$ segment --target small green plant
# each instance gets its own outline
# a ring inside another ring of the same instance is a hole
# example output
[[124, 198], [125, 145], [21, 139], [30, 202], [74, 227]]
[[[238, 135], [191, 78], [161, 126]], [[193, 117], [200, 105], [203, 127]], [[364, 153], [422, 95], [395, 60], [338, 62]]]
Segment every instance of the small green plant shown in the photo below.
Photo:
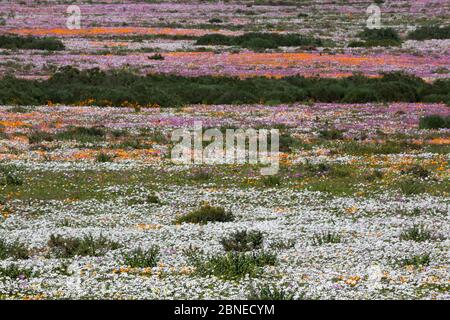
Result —
[[450, 25], [442, 27], [435, 25], [431, 26], [423, 26], [413, 31], [408, 34], [408, 39], [418, 40], [437, 39], [450, 39]]
[[156, 204], [160, 204], [161, 202], [161, 200], [159, 198], [156, 194], [149, 194], [146, 199], [147, 201], [147, 203]]
[[30, 144], [34, 144], [39, 143], [43, 141], [53, 141], [55, 136], [47, 132], [41, 131], [34, 131], [28, 135], [29, 142]]
[[108, 162], [112, 162], [114, 158], [114, 156], [101, 152], [96, 156], [96, 161], [102, 163]]
[[120, 244], [109, 240], [102, 235], [98, 238], [94, 238], [92, 235], [88, 235], [82, 238], [74, 238], [70, 237], [66, 238], [59, 235], [51, 235], [47, 244], [49, 249], [50, 254], [52, 254], [60, 258], [71, 258], [77, 256], [102, 256], [108, 251], [120, 248]]
[[313, 245], [320, 246], [318, 245], [329, 244], [340, 243], [342, 240], [341, 236], [337, 233], [331, 232], [330, 231], [326, 232], [313, 234]]
[[416, 255], [409, 258], [406, 258], [401, 261], [401, 265], [403, 266], [407, 266], [411, 265], [416, 267], [427, 266], [430, 264], [430, 254], [423, 254], [421, 255]]
[[220, 207], [215, 207], [208, 205], [210, 204], [205, 204], [199, 208], [185, 215], [178, 217], [174, 222], [178, 224], [183, 223], [192, 223], [205, 224], [209, 222], [229, 222], [234, 220], [234, 217], [231, 212], [227, 212], [224, 208]]
[[400, 181], [398, 184], [401, 192], [405, 195], [413, 195], [420, 194], [425, 192], [425, 186], [419, 181], [415, 179], [410, 178]]
[[319, 130], [319, 137], [323, 139], [330, 140], [335, 140], [342, 139], [343, 137], [343, 131], [332, 128], [330, 129]]
[[263, 234], [259, 231], [252, 231], [242, 230], [244, 231], [239, 231], [232, 233], [229, 237], [221, 239], [221, 243], [225, 251], [239, 251], [241, 252], [254, 250], [262, 248], [263, 242]]
[[153, 55], [148, 57], [148, 59], [153, 60], [163, 60], [165, 59], [164, 56], [160, 55], [162, 54], [157, 53]]
[[20, 259], [28, 259], [29, 257], [29, 252], [25, 245], [19, 242], [20, 241], [15, 241], [9, 244], [4, 241], [6, 240], [0, 239], [0, 260], [7, 259], [7, 258]]
[[246, 276], [255, 277], [262, 271], [262, 267], [269, 265], [273, 266], [278, 262], [275, 254], [264, 252], [251, 253], [233, 252], [228, 252], [226, 255], [202, 256], [196, 251], [192, 251], [188, 253], [188, 260], [195, 268], [195, 274], [202, 276], [215, 276], [227, 280], [236, 280]]
[[262, 177], [262, 182], [265, 187], [275, 187], [281, 185], [281, 180], [279, 176], [271, 175], [270, 175], [263, 178]]
[[400, 235], [400, 240], [407, 241], [411, 241], [422, 242], [426, 241], [431, 240], [433, 239], [431, 231], [430, 231], [422, 225], [413, 225], [415, 226], [405, 229]]
[[28, 268], [22, 268], [14, 264], [13, 264], [6, 267], [1, 267], [0, 270], [0, 278], [6, 277], [12, 279], [24, 278], [23, 279], [27, 278], [27, 279], [32, 277], [33, 273], [32, 269]]
[[7, 35], [0, 35], [0, 48], [9, 49], [23, 49], [27, 50], [32, 49], [42, 50], [57, 51], [64, 50], [64, 45], [61, 40], [55, 38], [43, 37], [38, 37], [40, 38], [30, 36], [26, 37]]
[[450, 128], [450, 116], [446, 116], [446, 117], [438, 115], [430, 115], [428, 116], [422, 117], [419, 122], [419, 128], [422, 129], [437, 129]]
[[250, 291], [247, 297], [248, 300], [294, 300], [295, 293], [284, 289], [280, 289], [273, 285], [261, 285], [257, 287], [251, 287]]
[[102, 128], [90, 127], [73, 127], [58, 133], [54, 136], [58, 140], [75, 140], [81, 142], [90, 142], [101, 141], [105, 139], [106, 133]]
[[0, 164], [0, 186], [3, 185], [7, 186], [10, 185], [19, 186], [23, 184], [23, 176], [21, 172], [18, 167], [12, 164]]
[[430, 172], [426, 169], [421, 166], [422, 165], [415, 164], [413, 165], [408, 166], [400, 171], [403, 174], [412, 175], [418, 178], [425, 178], [429, 176]]
[[156, 266], [159, 259], [159, 249], [157, 246], [153, 246], [146, 250], [141, 249], [143, 248], [138, 248], [134, 250], [130, 253], [126, 254], [124, 258], [124, 263], [129, 266], [133, 268], [151, 268]]

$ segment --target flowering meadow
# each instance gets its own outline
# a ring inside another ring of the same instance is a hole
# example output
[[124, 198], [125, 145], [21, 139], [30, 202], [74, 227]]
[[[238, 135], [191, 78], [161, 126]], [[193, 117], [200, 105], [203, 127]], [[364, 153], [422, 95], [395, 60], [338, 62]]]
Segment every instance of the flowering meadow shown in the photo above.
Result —
[[[366, 30], [367, 9], [373, 1], [255, 1], [125, 1], [79, 2], [81, 28], [68, 29], [66, 9], [73, 1], [24, 1], [0, 2], [0, 299], [254, 299], [261, 300], [334, 299], [450, 299], [450, 164], [450, 38], [448, 34], [450, 3], [444, 0], [380, 1], [382, 31]], [[196, 122], [224, 133], [230, 129], [275, 129], [279, 131], [279, 171], [274, 175], [260, 175], [261, 164], [179, 164], [172, 162], [173, 130], [193, 128]]]

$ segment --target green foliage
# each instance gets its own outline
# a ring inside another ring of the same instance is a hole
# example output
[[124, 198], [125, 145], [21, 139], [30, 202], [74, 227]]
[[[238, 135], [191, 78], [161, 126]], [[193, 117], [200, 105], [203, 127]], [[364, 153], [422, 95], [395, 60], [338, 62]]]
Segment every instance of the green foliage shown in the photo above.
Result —
[[178, 224], [183, 223], [192, 223], [205, 224], [209, 222], [229, 222], [234, 220], [234, 217], [231, 212], [227, 212], [224, 208], [220, 207], [215, 207], [208, 205], [210, 204], [205, 204], [199, 208], [185, 215], [178, 217], [174, 222]]
[[101, 128], [93, 127], [73, 127], [58, 133], [54, 136], [58, 140], [75, 140], [81, 142], [91, 142], [100, 141], [104, 139], [107, 133]]
[[103, 152], [100, 152], [96, 157], [96, 161], [101, 163], [112, 162], [114, 158], [114, 156], [107, 154]]
[[157, 104], [163, 107], [175, 107], [187, 104], [245, 104], [275, 101], [282, 103], [303, 102], [308, 100], [320, 102], [342, 102], [355, 103], [378, 102], [416, 102], [431, 99], [450, 102], [450, 79], [437, 80], [432, 84], [425, 83], [422, 79], [402, 73], [389, 73], [380, 78], [367, 78], [359, 75], [341, 79], [319, 78], [307, 78], [299, 76], [286, 77], [281, 79], [258, 77], [244, 79], [208, 76], [196, 77], [186, 77], [171, 75], [155, 75], [139, 76], [123, 70], [102, 71], [98, 69], [93, 69], [80, 71], [70, 67], [65, 67], [47, 80], [27, 80], [6, 76], [0, 79], [0, 104], [31, 105], [42, 105], [49, 101], [70, 105], [93, 99], [92, 105], [103, 106], [133, 104], [143, 106]]
[[428, 266], [429, 265], [431, 260], [430, 258], [430, 254], [424, 254], [420, 255], [416, 255], [409, 258], [404, 259], [401, 261], [401, 265], [403, 266], [407, 266], [412, 265], [418, 267], [424, 266]]
[[349, 47], [369, 47], [384, 46], [382, 47], [391, 46], [397, 46], [401, 45], [401, 40], [399, 35], [397, 31], [391, 28], [383, 28], [379, 29], [366, 29], [358, 34], [359, 37], [366, 41], [353, 41], [349, 43]]
[[430, 115], [421, 118], [419, 124], [419, 128], [422, 129], [433, 129], [450, 128], [450, 116]]
[[414, 225], [413, 227], [405, 229], [400, 235], [400, 240], [422, 242], [430, 240], [433, 238], [431, 232], [426, 228], [422, 225]]
[[59, 258], [71, 258], [77, 256], [102, 256], [108, 251], [117, 249], [121, 246], [117, 243], [109, 240], [102, 235], [98, 238], [94, 238], [92, 235], [88, 235], [82, 238], [74, 238], [70, 237], [66, 238], [59, 235], [51, 235], [47, 244], [51, 255], [52, 254]]
[[158, 54], [155, 54], [151, 56], [148, 57], [148, 59], [153, 60], [163, 60], [165, 59], [164, 56], [160, 55], [162, 54], [156, 53]]
[[34, 275], [32, 269], [28, 268], [21, 268], [18, 266], [14, 264], [13, 264], [6, 267], [0, 267], [0, 278], [6, 277], [11, 279], [26, 278], [30, 278]]
[[17, 166], [12, 164], [1, 164], [0, 162], [0, 186], [4, 185], [8, 186], [9, 185], [19, 186], [23, 184], [23, 176], [21, 172]]
[[398, 184], [399, 187], [401, 192], [406, 195], [413, 195], [420, 194], [424, 192], [425, 192], [425, 187], [422, 183], [422, 182], [417, 180], [413, 178], [409, 178], [407, 179], [401, 180]]
[[29, 141], [30, 144], [34, 144], [39, 143], [43, 141], [53, 141], [54, 139], [54, 135], [44, 131], [33, 131], [28, 135]]
[[274, 175], [271, 175], [264, 177], [261, 179], [264, 186], [267, 187], [275, 187], [281, 185], [281, 178], [278, 176]]
[[229, 237], [221, 239], [221, 243], [225, 251], [237, 251], [241, 252], [250, 251], [262, 248], [263, 242], [263, 234], [259, 231], [251, 231], [247, 232], [247, 230], [242, 230], [244, 231], [239, 231], [232, 233]]
[[0, 48], [7, 49], [33, 49], [53, 51], [58, 51], [66, 49], [63, 44], [60, 40], [54, 38], [42, 37], [39, 38], [35, 37], [24, 37], [8, 35], [0, 35]]
[[343, 133], [344, 131], [332, 128], [330, 129], [319, 130], [319, 137], [323, 139], [330, 140], [335, 140], [342, 139], [343, 137]]
[[25, 245], [17, 241], [14, 242], [9, 244], [4, 241], [6, 240], [0, 239], [0, 260], [3, 260], [8, 258], [19, 259], [28, 259], [29, 257], [29, 252]]
[[140, 248], [134, 250], [130, 253], [124, 256], [124, 263], [129, 266], [133, 268], [151, 268], [156, 266], [159, 259], [159, 248], [156, 246], [151, 246], [148, 250], [144, 250]]
[[273, 49], [280, 47], [304, 46], [305, 45], [319, 46], [323, 45], [322, 40], [303, 36], [296, 34], [259, 33], [247, 33], [239, 36], [229, 36], [218, 34], [208, 34], [198, 38], [196, 45], [215, 45], [238, 46], [254, 50]]
[[273, 285], [260, 285], [258, 288], [252, 287], [247, 297], [248, 300], [294, 300], [295, 293], [284, 289], [280, 289]]
[[328, 231], [328, 232], [314, 234], [313, 239], [313, 244], [317, 246], [325, 244], [329, 244], [340, 243], [342, 239], [341, 240], [341, 236], [337, 233], [332, 232]]
[[439, 26], [433, 25], [431, 26], [423, 26], [413, 31], [408, 34], [408, 39], [418, 40], [437, 39], [450, 39], [450, 25], [441, 27]]
[[227, 280], [237, 280], [247, 276], [254, 277], [260, 274], [262, 267], [269, 265], [274, 266], [277, 262], [277, 258], [275, 254], [264, 252], [251, 253], [233, 252], [229, 252], [225, 255], [221, 254], [212, 256], [203, 257], [197, 252], [193, 251], [187, 253], [189, 262], [195, 267], [195, 274], [202, 276], [215, 276]]
[[402, 174], [406, 174], [414, 176], [418, 178], [425, 178], [429, 176], [430, 174], [430, 172], [426, 169], [420, 165], [416, 164], [405, 167], [401, 171]]

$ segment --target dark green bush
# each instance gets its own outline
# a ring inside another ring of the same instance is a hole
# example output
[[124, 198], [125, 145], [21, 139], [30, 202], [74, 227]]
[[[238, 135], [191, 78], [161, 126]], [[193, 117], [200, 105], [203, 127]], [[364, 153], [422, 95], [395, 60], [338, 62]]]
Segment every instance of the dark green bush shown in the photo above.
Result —
[[259, 231], [251, 231], [247, 232], [247, 230], [242, 230], [244, 231], [239, 231], [232, 234], [228, 237], [222, 238], [221, 243], [225, 251], [238, 251], [242, 252], [247, 251], [251, 251], [257, 249], [261, 249], [263, 244], [263, 234]]
[[45, 37], [47, 38], [28, 37], [24, 37], [9, 35], [0, 35], [0, 48], [9, 49], [36, 49], [41, 50], [58, 51], [66, 49], [61, 41], [61, 40]]
[[422, 225], [414, 225], [413, 227], [405, 229], [400, 235], [400, 240], [409, 241], [423, 242], [426, 241], [433, 239], [431, 232], [426, 228]]
[[60, 258], [71, 258], [77, 256], [101, 256], [105, 254], [110, 250], [115, 250], [121, 246], [117, 243], [109, 240], [102, 235], [98, 238], [94, 238], [92, 235], [88, 235], [82, 238], [64, 237], [60, 235], [51, 235], [47, 244], [49, 249], [50, 254]]
[[23, 175], [21, 171], [16, 165], [10, 164], [1, 164], [0, 162], [0, 186], [2, 185], [6, 185], [6, 186], [10, 185], [19, 186], [23, 184]]
[[124, 263], [129, 266], [133, 268], [151, 268], [156, 266], [158, 262], [159, 258], [159, 247], [153, 246], [147, 250], [140, 248], [134, 250], [130, 253], [126, 254], [124, 258]]
[[421, 255], [416, 255], [409, 258], [404, 259], [401, 261], [401, 265], [404, 266], [412, 265], [418, 267], [424, 266], [428, 266], [430, 263], [430, 255], [428, 254], [425, 254]]
[[264, 252], [253, 253], [229, 252], [224, 255], [217, 255], [204, 257], [195, 252], [190, 252], [188, 255], [188, 260], [195, 268], [195, 274], [202, 276], [215, 276], [227, 280], [236, 280], [247, 276], [254, 277], [260, 274], [262, 267], [269, 265], [274, 266], [277, 262], [277, 258], [275, 254]]
[[29, 257], [29, 252], [25, 245], [17, 241], [14, 242], [9, 244], [7, 243], [2, 239], [0, 239], [0, 260], [7, 259], [7, 258], [20, 259], [28, 259]]
[[24, 278], [28, 279], [32, 277], [33, 273], [32, 269], [28, 268], [22, 268], [18, 266], [13, 264], [14, 265], [10, 265], [7, 267], [1, 267], [0, 270], [0, 278], [5, 277], [12, 279]]
[[428, 116], [422, 117], [419, 122], [419, 128], [422, 129], [433, 129], [450, 128], [450, 116], [430, 115]]
[[263, 49], [273, 49], [281, 46], [286, 47], [310, 45], [317, 46], [324, 45], [320, 39], [311, 38], [296, 34], [261, 33], [247, 33], [240, 36], [229, 36], [218, 34], [208, 34], [198, 38], [196, 45], [217, 45], [238, 46], [250, 49], [258, 50]]
[[408, 39], [418, 40], [437, 39], [450, 39], [450, 25], [442, 27], [434, 25], [435, 26], [423, 26], [413, 31], [411, 31], [408, 35]]
[[314, 234], [313, 239], [313, 244], [317, 246], [325, 244], [329, 244], [340, 243], [342, 239], [340, 235], [338, 233], [330, 232], [324, 232], [322, 233], [318, 233]]
[[294, 300], [295, 293], [284, 289], [280, 289], [273, 285], [260, 285], [258, 288], [252, 287], [247, 297], [248, 300]]
[[424, 101], [430, 97], [444, 101], [450, 101], [450, 80], [444, 79], [428, 84], [419, 78], [398, 72], [385, 74], [380, 78], [369, 78], [358, 75], [342, 79], [310, 78], [295, 76], [278, 79], [259, 77], [244, 79], [208, 76], [198, 77], [186, 77], [170, 75], [158, 75], [138, 76], [126, 71], [113, 70], [106, 72], [96, 69], [80, 71], [66, 66], [49, 79], [44, 81], [19, 79], [9, 76], [0, 79], [0, 104], [41, 105], [51, 101], [55, 103], [74, 104], [93, 99], [92, 105], [104, 106], [130, 104], [135, 104], [143, 106], [157, 104], [163, 107], [174, 107], [186, 104], [204, 103], [209, 104], [245, 104], [275, 101], [283, 103], [302, 102], [309, 100], [321, 102], [345, 102], [354, 103], [403, 101], [408, 102]]
[[205, 224], [209, 222], [229, 222], [234, 220], [234, 216], [229, 212], [225, 211], [225, 209], [221, 207], [214, 207], [207, 204], [185, 215], [179, 217], [173, 222], [178, 223], [192, 223]]

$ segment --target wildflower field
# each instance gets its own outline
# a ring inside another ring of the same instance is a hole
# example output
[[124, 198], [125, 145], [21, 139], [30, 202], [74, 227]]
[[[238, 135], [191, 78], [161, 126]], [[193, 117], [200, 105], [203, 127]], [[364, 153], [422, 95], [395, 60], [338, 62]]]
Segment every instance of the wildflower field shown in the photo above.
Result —
[[[66, 23], [72, 14], [66, 10], [72, 1], [24, 1], [1, 1], [0, 7], [0, 299], [245, 299], [268, 300], [316, 299], [427, 299], [448, 300], [450, 296], [450, 182], [450, 49], [449, 2], [444, 0], [393, 1], [333, 0], [127, 1], [78, 1], [80, 26], [71, 29]], [[172, 160], [174, 130], [192, 128], [198, 122], [223, 134], [229, 129], [276, 129], [279, 133], [279, 171], [273, 175], [262, 175], [260, 163], [180, 164]], [[381, 28], [367, 29], [367, 8], [373, 4], [381, 9]]]

